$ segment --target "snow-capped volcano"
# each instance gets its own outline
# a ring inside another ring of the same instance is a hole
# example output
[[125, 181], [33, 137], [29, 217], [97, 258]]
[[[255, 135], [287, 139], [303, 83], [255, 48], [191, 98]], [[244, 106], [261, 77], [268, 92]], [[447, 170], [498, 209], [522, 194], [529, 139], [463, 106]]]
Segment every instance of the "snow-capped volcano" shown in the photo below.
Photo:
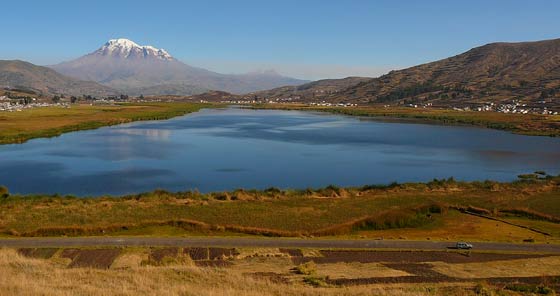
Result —
[[222, 74], [191, 66], [184, 63], [172, 57], [167, 51], [150, 46], [142, 46], [128, 39], [111, 39], [98, 49], [86, 55], [71, 61], [61, 63], [50, 67], [62, 74], [83, 80], [95, 81], [128, 94], [142, 94], [146, 95], [159, 94], [169, 94], [186, 95], [200, 93], [206, 90], [217, 90], [238, 93], [244, 93], [289, 85], [298, 85], [306, 82], [306, 81], [285, 77], [273, 72], [242, 74], [236, 75]]
[[167, 51], [163, 49], [159, 49], [148, 45], [142, 46], [128, 39], [122, 38], [117, 39], [112, 39], [107, 42], [100, 48], [92, 54], [100, 54], [100, 55], [117, 57], [126, 58], [155, 58], [163, 60], [173, 60], [173, 58]]

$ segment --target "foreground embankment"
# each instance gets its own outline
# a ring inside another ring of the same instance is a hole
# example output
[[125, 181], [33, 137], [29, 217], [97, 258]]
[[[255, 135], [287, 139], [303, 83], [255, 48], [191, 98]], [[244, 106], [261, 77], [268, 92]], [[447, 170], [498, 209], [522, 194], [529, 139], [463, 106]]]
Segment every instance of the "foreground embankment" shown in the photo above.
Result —
[[504, 183], [490, 181], [478, 182], [459, 182], [452, 179], [436, 180], [431, 182], [365, 186], [358, 188], [341, 188], [334, 186], [319, 189], [283, 190], [272, 188], [265, 190], [241, 190], [203, 194], [198, 192], [168, 192], [162, 190], [129, 196], [80, 198], [69, 196], [24, 196], [4, 194], [0, 201], [0, 232], [5, 236], [20, 237], [45, 236], [136, 235], [237, 235], [290, 237], [332, 236], [394, 239], [439, 240], [449, 241], [460, 240], [558, 243], [560, 236], [560, 177], [531, 175], [524, 175], [520, 181]]
[[492, 295], [520, 295], [516, 292], [547, 294], [553, 294], [560, 290], [558, 265], [560, 258], [557, 254], [476, 252], [454, 251], [400, 251], [275, 248], [169, 247], [143, 248], [34, 248], [0, 249], [0, 289], [3, 295], [103, 295], [107, 294], [132, 295], [302, 295]]

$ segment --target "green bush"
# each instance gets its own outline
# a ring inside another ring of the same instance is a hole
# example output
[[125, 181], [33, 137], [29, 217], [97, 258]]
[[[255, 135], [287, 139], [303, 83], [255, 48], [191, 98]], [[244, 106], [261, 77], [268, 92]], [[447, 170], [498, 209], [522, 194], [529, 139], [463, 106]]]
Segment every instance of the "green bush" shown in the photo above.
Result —
[[400, 186], [400, 184], [396, 182], [393, 182], [387, 185], [385, 184], [374, 184], [362, 186], [360, 189], [363, 191], [378, 189], [391, 189]]
[[9, 192], [8, 188], [4, 186], [0, 186], [0, 198], [7, 198], [9, 196]]
[[326, 282], [326, 278], [324, 277], [308, 276], [304, 278], [304, 282], [315, 287], [325, 287], [329, 285]]
[[548, 287], [540, 285], [539, 286], [533, 285], [516, 284], [512, 285], [509, 285], [505, 287], [505, 289], [518, 292], [525, 293], [531, 293], [545, 295], [553, 294], [554, 290]]
[[316, 273], [316, 264], [312, 261], [302, 264], [299, 265], [295, 267], [295, 271], [297, 274], [308, 275], [312, 275]]
[[518, 175], [518, 178], [522, 180], [534, 180], [538, 178], [539, 177], [535, 174], [520, 174], [522, 175]]
[[488, 289], [486, 284], [484, 283], [479, 283], [475, 286], [474, 291], [476, 295], [486, 296], [489, 296], [493, 295], [492, 291]]

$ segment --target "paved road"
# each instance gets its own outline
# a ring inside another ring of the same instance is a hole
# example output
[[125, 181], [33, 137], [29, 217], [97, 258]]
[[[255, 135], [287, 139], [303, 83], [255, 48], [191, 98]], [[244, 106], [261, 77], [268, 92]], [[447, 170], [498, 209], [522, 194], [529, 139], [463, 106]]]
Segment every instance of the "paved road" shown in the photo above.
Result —
[[[274, 247], [297, 248], [338, 248], [361, 249], [415, 249], [424, 250], [445, 249], [453, 246], [454, 242], [411, 241], [395, 240], [372, 240], [314, 239], [282, 238], [248, 238], [226, 237], [74, 237], [70, 238], [64, 237], [52, 237], [48, 238], [19, 238], [15, 239], [9, 238], [0, 239], [0, 247], [83, 247], [120, 246], [166, 246], [189, 247], [205, 247], [209, 246], [224, 247]], [[542, 252], [560, 253], [560, 245], [550, 244], [534, 244], [530, 243], [522, 244], [478, 242], [474, 244], [474, 250], [503, 251]]]

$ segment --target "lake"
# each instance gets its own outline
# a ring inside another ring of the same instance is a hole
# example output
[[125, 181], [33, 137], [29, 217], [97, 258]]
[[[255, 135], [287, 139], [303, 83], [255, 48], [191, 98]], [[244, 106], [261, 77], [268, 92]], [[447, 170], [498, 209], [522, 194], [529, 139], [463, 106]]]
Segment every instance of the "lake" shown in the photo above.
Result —
[[461, 126], [447, 126], [391, 121], [298, 111], [252, 110], [236, 108], [222, 109], [207, 109], [184, 116], [162, 121], [139, 122], [65, 134], [56, 138], [32, 140], [26, 143], [0, 146], [0, 184], [6, 185], [12, 193], [53, 193], [89, 196], [105, 194], [116, 195], [149, 191], [160, 188], [172, 191], [184, 191], [196, 189], [202, 192], [272, 187], [287, 188], [323, 187], [332, 184], [343, 186], [356, 186], [396, 182], [428, 181], [434, 178], [454, 177], [460, 180], [513, 180], [520, 174], [543, 170], [551, 174], [560, 174], [560, 138], [522, 136], [495, 130]]

